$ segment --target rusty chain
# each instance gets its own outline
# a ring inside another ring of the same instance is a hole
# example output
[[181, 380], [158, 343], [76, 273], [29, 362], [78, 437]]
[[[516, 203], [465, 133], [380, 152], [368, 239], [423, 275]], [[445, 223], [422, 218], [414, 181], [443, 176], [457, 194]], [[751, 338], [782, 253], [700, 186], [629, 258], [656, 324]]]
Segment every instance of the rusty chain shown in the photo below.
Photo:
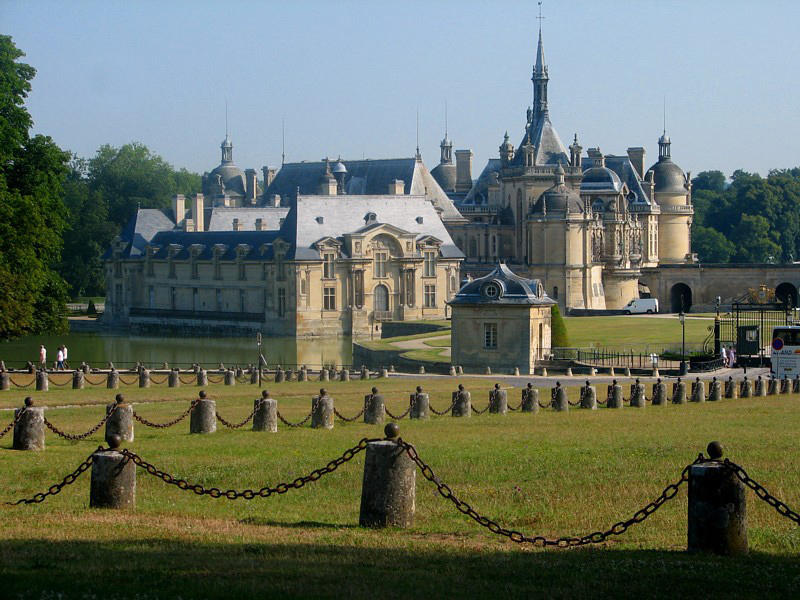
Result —
[[47, 428], [57, 435], [65, 439], [75, 441], [79, 441], [87, 438], [92, 435], [100, 429], [117, 409], [118, 405], [114, 404], [111, 409], [107, 411], [103, 419], [90, 429], [84, 433], [80, 434], [70, 434], [65, 432], [54, 425], [44, 416], [44, 423]]
[[207, 379], [210, 384], [216, 384], [223, 383], [224, 381], [224, 375], [221, 375], [218, 380], [215, 381], [212, 375], [208, 374], [207, 375]]
[[126, 458], [143, 469], [149, 474], [161, 479], [166, 483], [173, 485], [182, 490], [191, 491], [198, 495], [205, 495], [215, 498], [223, 498], [231, 500], [242, 498], [248, 500], [258, 497], [265, 498], [278, 494], [284, 494], [291, 489], [300, 489], [308, 483], [315, 482], [325, 475], [334, 471], [343, 464], [351, 460], [366, 448], [369, 442], [379, 441], [379, 439], [362, 438], [356, 445], [346, 450], [338, 457], [328, 462], [326, 466], [314, 470], [307, 475], [298, 477], [290, 482], [280, 483], [273, 487], [266, 486], [256, 490], [249, 489], [241, 490], [229, 489], [224, 491], [216, 487], [206, 488], [199, 484], [192, 484], [182, 478], [178, 478], [164, 471], [160, 470], [134, 453], [126, 449], [120, 451]]
[[313, 408], [311, 413], [310, 411], [305, 418], [298, 422], [294, 423], [289, 421], [283, 417], [280, 411], [276, 411], [277, 416], [280, 421], [287, 426], [295, 428], [300, 427], [306, 424], [311, 418], [313, 413]]
[[471, 410], [474, 414], [478, 415], [481, 415], [485, 413], [489, 410], [491, 406], [491, 401], [485, 408], [481, 410], [477, 410], [471, 403], [470, 406]]
[[133, 385], [137, 383], [139, 379], [138, 376], [134, 376], [133, 380], [129, 382], [125, 381], [125, 380], [121, 374], [118, 377], [119, 382], [125, 385]]
[[541, 408], [548, 408], [552, 406], [552, 398], [551, 401], [547, 404], [543, 404], [541, 400], [542, 399], [538, 399], [538, 403]]
[[505, 528], [495, 521], [480, 514], [472, 508], [470, 504], [458, 498], [449, 486], [440, 480], [430, 466], [421, 459], [413, 445], [398, 438], [396, 442], [407, 454], [420, 470], [424, 478], [435, 484], [440, 495], [454, 504], [458, 510], [492, 532], [507, 537], [517, 543], [528, 543], [533, 545], [554, 546], [561, 548], [580, 546], [604, 542], [608, 537], [620, 535], [626, 532], [630, 526], [640, 523], [656, 511], [665, 503], [676, 495], [681, 485], [687, 481], [690, 465], [706, 461], [702, 454], [692, 463], [683, 468], [679, 480], [666, 486], [657, 499], [635, 512], [630, 519], [618, 522], [605, 531], [597, 531], [581, 536], [564, 536], [556, 538], [549, 538], [542, 536], [528, 536], [516, 530]]
[[63, 383], [59, 383], [55, 381], [50, 377], [52, 376], [48, 376], [48, 383], [58, 387], [65, 387], [72, 384], [72, 377], [70, 374], [69, 378], [70, 377], [67, 381]]
[[194, 383], [196, 383], [197, 379], [196, 375], [194, 379], [193, 380], [190, 376], [187, 381], [186, 379], [185, 379], [179, 375], [178, 379], [182, 384], [187, 385]]
[[779, 514], [800, 525], [800, 515], [783, 502], [771, 494], [760, 484], [751, 478], [742, 467], [726, 458], [721, 463], [732, 471], [741, 482], [755, 492], [758, 497], [776, 510]]
[[443, 416], [449, 413], [453, 408], [455, 404], [455, 401], [453, 401], [448, 408], [441, 412], [436, 410], [433, 406], [429, 404], [428, 408], [432, 411], [431, 412], [439, 416]]
[[335, 416], [342, 420], [346, 422], [353, 422], [357, 421], [361, 417], [362, 417], [365, 411], [365, 408], [362, 408], [356, 415], [351, 418], [348, 418], [341, 414], [334, 406], [334, 412]]
[[19, 413], [15, 414], [14, 418], [0, 433], [0, 438], [4, 437], [11, 429], [13, 429], [26, 411], [27, 407], [23, 406]]
[[28, 389], [32, 387], [35, 383], [35, 377], [34, 380], [27, 384], [19, 384], [14, 381], [13, 378], [9, 377], [9, 382], [13, 384], [15, 387], [23, 389]]
[[75, 470], [64, 477], [61, 482], [50, 486], [46, 492], [40, 492], [29, 498], [23, 498], [13, 502], [5, 502], [4, 504], [11, 506], [16, 506], [22, 504], [34, 504], [43, 502], [49, 496], [56, 495], [65, 487], [75, 482], [81, 474], [85, 472], [91, 465], [93, 461], [93, 453], [105, 450], [104, 446], [100, 446], [85, 459]]
[[149, 380], [153, 383], [157, 385], [162, 385], [168, 382], [169, 376], [170, 375], [165, 375], [163, 379], [160, 381], [156, 380], [153, 375], [149, 375]]
[[242, 427], [252, 420], [255, 414], [262, 405], [263, 404], [263, 400], [259, 398], [254, 408], [250, 414], [242, 421], [238, 423], [234, 423], [230, 422], [225, 419], [217, 412], [215, 412], [217, 419], [225, 426], [231, 429], [238, 429]]
[[386, 413], [391, 419], [396, 420], [401, 420], [408, 416], [413, 408], [413, 404], [410, 404], [408, 408], [402, 413], [398, 415], [393, 415], [387, 407], [384, 407]]
[[100, 380], [96, 382], [92, 382], [89, 378], [89, 376], [85, 374], [84, 377], [84, 381], [90, 385], [101, 385], [107, 382], [107, 377], [100, 376]]
[[154, 428], [167, 428], [175, 425], [187, 417], [194, 409], [199, 401], [199, 399], [194, 399], [186, 411], [171, 421], [163, 423], [154, 423], [138, 415], [135, 410], [132, 413], [134, 419], [146, 426]]

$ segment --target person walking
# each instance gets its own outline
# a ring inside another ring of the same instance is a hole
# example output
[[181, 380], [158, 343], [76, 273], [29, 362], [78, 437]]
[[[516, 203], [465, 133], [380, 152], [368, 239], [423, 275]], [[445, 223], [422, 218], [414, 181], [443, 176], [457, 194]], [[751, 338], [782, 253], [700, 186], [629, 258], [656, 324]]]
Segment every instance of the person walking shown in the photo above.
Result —
[[735, 368], [736, 362], [736, 356], [735, 351], [732, 345], [728, 347], [728, 355], [729, 367], [731, 368]]
[[69, 370], [68, 355], [68, 350], [66, 346], [67, 345], [62, 345], [64, 367]]
[[47, 370], [47, 351], [44, 345], [40, 345], [39, 354], [39, 363], [41, 368]]
[[56, 370], [60, 371], [64, 370], [63, 347], [59, 347], [57, 351], [55, 367]]
[[722, 361], [722, 365], [727, 368], [729, 366], [728, 357], [726, 349], [724, 345], [720, 345], [720, 357]]

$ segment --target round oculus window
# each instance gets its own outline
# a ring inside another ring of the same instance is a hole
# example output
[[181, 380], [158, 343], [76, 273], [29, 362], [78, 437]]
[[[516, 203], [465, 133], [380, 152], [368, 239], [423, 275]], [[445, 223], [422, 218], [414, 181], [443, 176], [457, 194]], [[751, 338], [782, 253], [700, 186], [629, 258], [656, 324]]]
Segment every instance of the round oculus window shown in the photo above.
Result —
[[499, 285], [495, 282], [490, 282], [485, 285], [483, 289], [483, 294], [487, 297], [491, 299], [495, 299], [501, 297], [501, 290]]

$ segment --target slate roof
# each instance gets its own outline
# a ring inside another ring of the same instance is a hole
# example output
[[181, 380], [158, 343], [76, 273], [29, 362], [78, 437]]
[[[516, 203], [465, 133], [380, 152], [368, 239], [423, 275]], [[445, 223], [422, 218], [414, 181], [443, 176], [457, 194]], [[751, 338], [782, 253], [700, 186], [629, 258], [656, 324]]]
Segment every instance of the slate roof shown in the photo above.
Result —
[[[560, 163], [565, 165], [570, 164], [567, 151], [551, 122], [548, 113], [543, 113], [529, 127], [531, 143], [537, 148], [535, 166], [546, 166]], [[516, 150], [515, 158], [511, 161], [513, 165], [521, 165], [523, 161], [522, 146], [527, 142], [527, 130], [525, 135]]]
[[207, 227], [207, 231], [233, 231], [233, 219], [238, 219], [242, 231], [256, 231], [255, 221], [259, 218], [263, 219], [265, 230], [279, 230], [281, 225], [281, 219], [285, 219], [289, 211], [288, 207], [243, 207], [238, 208], [214, 207], [211, 212]]
[[[545, 292], [540, 279], [529, 279], [516, 275], [504, 263], [499, 263], [491, 273], [464, 285], [448, 304], [453, 305], [550, 305], [557, 304]], [[500, 288], [500, 293], [493, 296], [486, 293], [486, 288], [490, 286], [494, 284]]]
[[[173, 230], [176, 224], [159, 209], [144, 209], [140, 208], [122, 230], [119, 237], [128, 244], [122, 253], [123, 257], [136, 257], [142, 255], [146, 246], [159, 231]], [[104, 255], [104, 259], [110, 255], [110, 249]]]
[[605, 155], [605, 161], [606, 167], [614, 171], [627, 186], [632, 196], [629, 196], [629, 201], [635, 204], [651, 204], [643, 188], [638, 174], [627, 155], [623, 156]]
[[[181, 250], [173, 256], [177, 259], [182, 260], [189, 258], [192, 244], [198, 244], [203, 246], [197, 258], [203, 260], [210, 260], [213, 256], [215, 245], [220, 244], [225, 245], [225, 251], [219, 256], [223, 260], [233, 260], [237, 258], [237, 247], [241, 244], [246, 244], [251, 248], [243, 257], [247, 260], [271, 260], [273, 256], [272, 243], [278, 235], [278, 231], [242, 231], [188, 232], [176, 230], [176, 231], [161, 231], [152, 238], [151, 245], [160, 247], [153, 258], [164, 259], [169, 256], [170, 246], [176, 244], [182, 246]], [[261, 248], [266, 244], [266, 248]]]
[[[341, 160], [347, 170], [344, 181], [344, 192], [348, 195], [388, 195], [390, 183], [396, 180], [403, 180], [405, 194], [424, 195], [438, 208], [442, 211], [442, 219], [449, 222], [461, 222], [466, 221], [455, 207], [450, 199], [422, 162], [412, 158], [357, 160]], [[291, 204], [297, 196], [298, 190], [301, 195], [315, 195], [319, 193], [319, 180], [325, 173], [325, 162], [285, 163], [266, 190], [264, 196], [280, 195], [282, 203]]]
[[494, 179], [494, 174], [498, 173], [501, 169], [501, 160], [498, 158], [488, 160], [486, 165], [478, 178], [464, 199], [463, 204], [486, 204], [488, 200], [488, 186]]
[[[287, 257], [302, 260], [318, 260], [320, 256], [314, 244], [327, 236], [342, 241], [344, 233], [352, 233], [381, 224], [387, 224], [405, 231], [415, 233], [418, 239], [429, 235], [443, 241], [440, 250], [443, 258], [464, 258], [463, 253], [457, 248], [432, 204], [422, 195], [400, 196], [383, 195], [373, 196], [307, 196], [301, 195], [290, 211], [279, 233], [280, 238], [290, 242], [294, 246]], [[368, 223], [365, 219], [368, 213], [375, 213], [375, 222]]]

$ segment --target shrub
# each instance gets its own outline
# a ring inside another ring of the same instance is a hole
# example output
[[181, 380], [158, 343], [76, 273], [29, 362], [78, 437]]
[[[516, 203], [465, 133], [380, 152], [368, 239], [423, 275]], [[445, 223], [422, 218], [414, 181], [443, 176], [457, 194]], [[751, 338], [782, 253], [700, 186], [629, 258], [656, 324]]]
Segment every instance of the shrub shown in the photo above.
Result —
[[554, 304], [551, 308], [551, 348], [570, 347], [566, 325], [560, 313], [558, 306]]

